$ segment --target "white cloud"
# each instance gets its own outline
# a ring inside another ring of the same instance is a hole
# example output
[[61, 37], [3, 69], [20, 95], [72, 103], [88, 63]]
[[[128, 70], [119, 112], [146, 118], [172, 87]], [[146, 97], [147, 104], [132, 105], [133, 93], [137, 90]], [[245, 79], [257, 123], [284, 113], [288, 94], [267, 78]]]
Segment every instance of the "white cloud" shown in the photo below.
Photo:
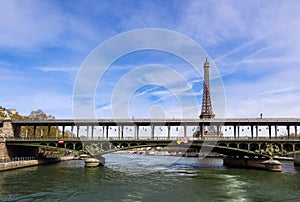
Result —
[[[84, 55], [88, 55], [88, 51], [95, 47], [109, 36], [131, 29], [147, 27], [157, 27], [174, 29], [194, 39], [201, 45], [205, 47], [209, 55], [214, 58], [224, 80], [227, 97], [228, 116], [257, 116], [261, 111], [271, 116], [297, 116], [299, 97], [298, 83], [300, 60], [300, 31], [299, 27], [300, 17], [298, 1], [273, 2], [248, 1], [188, 1], [173, 3], [169, 3], [167, 7], [159, 4], [145, 1], [132, 5], [120, 3], [112, 5], [108, 3], [95, 5], [91, 3], [87, 5], [80, 3], [75, 5], [45, 1], [27, 1], [21, 4], [16, 1], [1, 1], [0, 24], [0, 47], [1, 55], [0, 67], [1, 81], [6, 83], [6, 87], [3, 91], [7, 96], [0, 98], [0, 102], [25, 111], [26, 106], [34, 108], [39, 107], [48, 108], [54, 111], [56, 105], [58, 115], [62, 110], [68, 112], [70, 106], [63, 104], [61, 109], [61, 102], [69, 104], [69, 101], [62, 98], [63, 94], [70, 95], [73, 89], [69, 83], [64, 90], [58, 90], [59, 85], [46, 85], [50, 96], [41, 93], [36, 81], [49, 81], [49, 75], [61, 76], [61, 72], [77, 71], [78, 69], [65, 61], [64, 65], [56, 66], [57, 62], [66, 60], [63, 54], [59, 57], [49, 61], [50, 65], [37, 62], [37, 56], [33, 58], [33, 52], [51, 56], [51, 51], [72, 52], [85, 50]], [[176, 94], [190, 97], [201, 95], [201, 89], [194, 93], [188, 90], [192, 87], [202, 89], [202, 78], [195, 71], [166, 60], [161, 64], [174, 68], [190, 85], [179, 85], [177, 77], [166, 77], [166, 72], [144, 72], [142, 77], [137, 75], [123, 83], [126, 87], [120, 96], [133, 93], [137, 84], [141, 85], [153, 81], [163, 81], [163, 85], [171, 89], [173, 94], [167, 91], [159, 90], [140, 92], [139, 106], [135, 106], [135, 111], [143, 110], [143, 106], [149, 107], [160, 102], [165, 102], [169, 111], [165, 114], [172, 116], [177, 110], [177, 106], [169, 100]], [[134, 63], [143, 64], [144, 58], [139, 58], [130, 62], [115, 66], [115, 71], [102, 84], [97, 101], [101, 103], [97, 113], [103, 117], [111, 115], [110, 109], [111, 95], [122, 72], [130, 71]], [[218, 85], [212, 81], [213, 88], [212, 94], [216, 94], [221, 91]], [[94, 72], [90, 72], [92, 76], [82, 80], [85, 85], [89, 87]], [[17, 57], [13, 54], [6, 57], [8, 52], [23, 51], [22, 57]], [[183, 109], [188, 108], [192, 117], [196, 113], [193, 106], [183, 106]], [[183, 42], [174, 40], [173, 45], [184, 48]], [[29, 103], [26, 93], [33, 97], [33, 102]], [[158, 45], [164, 41], [151, 41], [149, 42]], [[220, 102], [219, 97], [213, 97], [213, 102]], [[151, 100], [151, 96], [157, 96], [156, 103]], [[51, 96], [56, 97], [57, 102], [51, 101]], [[26, 99], [26, 104], [22, 104], [22, 99]], [[212, 72], [211, 77], [218, 77]], [[69, 58], [75, 57], [71, 52]], [[31, 93], [23, 89], [31, 89]], [[125, 100], [118, 100], [121, 104]], [[201, 64], [198, 68], [203, 69]]]
[[72, 72], [77, 71], [80, 69], [77, 67], [56, 67], [52, 66], [54, 67], [37, 67], [34, 69], [44, 72]]

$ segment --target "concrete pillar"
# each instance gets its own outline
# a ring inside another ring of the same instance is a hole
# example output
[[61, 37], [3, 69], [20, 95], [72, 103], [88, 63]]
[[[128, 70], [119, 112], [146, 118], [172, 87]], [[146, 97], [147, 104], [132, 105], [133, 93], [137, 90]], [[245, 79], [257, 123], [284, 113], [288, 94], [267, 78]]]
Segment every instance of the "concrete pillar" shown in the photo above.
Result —
[[110, 138], [109, 137], [109, 125], [106, 125], [106, 139]]
[[240, 139], [240, 126], [238, 124], [237, 128], [238, 134], [237, 132], [238, 136], [238, 139]]
[[73, 135], [74, 131], [74, 126], [72, 124], [71, 129], [71, 133], [73, 138], [74, 137], [74, 133]]
[[217, 127], [217, 136], [219, 139], [220, 135], [220, 125], [215, 126]]
[[187, 137], [187, 125], [184, 125], [184, 137]]
[[139, 137], [139, 126], [137, 125], [134, 126], [134, 131], [135, 139], [137, 139], [138, 141]]
[[77, 129], [76, 133], [77, 131], [76, 137], [79, 138], [79, 135], [80, 127], [81, 126], [77, 125]]
[[268, 126], [269, 132], [269, 139], [271, 139], [271, 134], [272, 136], [271, 129], [271, 125]]
[[102, 139], [104, 139], [105, 135], [105, 127], [106, 126], [102, 125]]
[[249, 126], [251, 127], [251, 139], [253, 139], [254, 135], [254, 126], [253, 125]]
[[56, 125], [56, 139], [58, 139], [58, 125]]
[[41, 138], [43, 138], [43, 136], [44, 126], [41, 126], [40, 129]]
[[167, 126], [167, 130], [168, 138], [166, 139], [170, 139], [171, 133], [170, 134], [171, 130], [171, 126], [169, 125]]
[[200, 136], [202, 140], [204, 136], [204, 126], [202, 125], [198, 126], [200, 127]]
[[65, 130], [65, 126], [62, 126], [62, 138], [64, 139]]
[[300, 166], [300, 153], [295, 153], [294, 156], [294, 165], [296, 166]]
[[91, 134], [93, 140], [94, 130], [94, 126], [91, 126]]
[[86, 135], [88, 140], [89, 132], [89, 126], [86, 127], [87, 134]]
[[297, 125], [293, 126], [295, 127], [295, 135], [294, 137], [296, 140], [297, 136]]
[[118, 131], [118, 139], [121, 139], [121, 126], [116, 127], [119, 129], [117, 129]]
[[256, 125], [256, 138], [258, 138], [258, 134], [259, 128], [258, 130], [258, 125]]
[[233, 126], [234, 132], [234, 139], [236, 139], [237, 133], [237, 126]]
[[278, 128], [277, 130], [277, 125], [275, 125], [275, 137], [277, 140], [277, 134], [278, 130], [277, 132]]
[[288, 124], [287, 129], [288, 140], [289, 138], [290, 140], [290, 126]]
[[124, 126], [122, 125], [120, 126], [118, 126], [118, 139], [123, 139], [124, 135]]
[[27, 140], [28, 136], [28, 125], [26, 125], [25, 130], [25, 137]]
[[48, 125], [47, 130], [47, 137], [50, 138], [51, 127], [52, 126]]
[[154, 138], [155, 130], [155, 126], [153, 125], [151, 125], [151, 137], [152, 141]]
[[33, 136], [35, 139], [36, 135], [36, 125], [34, 125], [33, 132]]

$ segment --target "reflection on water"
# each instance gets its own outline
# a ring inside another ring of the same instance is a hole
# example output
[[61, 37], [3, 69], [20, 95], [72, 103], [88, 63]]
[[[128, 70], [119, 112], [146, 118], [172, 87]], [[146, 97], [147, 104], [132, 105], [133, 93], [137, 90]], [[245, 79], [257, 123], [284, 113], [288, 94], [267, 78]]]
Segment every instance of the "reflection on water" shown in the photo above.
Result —
[[106, 166], [95, 168], [85, 168], [83, 161], [71, 161], [55, 164], [10, 171], [0, 173], [0, 196], [2, 201], [13, 201], [17, 200], [24, 201], [110, 201], [210, 201], [275, 201], [298, 200], [300, 197], [299, 189], [300, 172], [299, 168], [295, 168], [291, 162], [283, 163], [283, 173], [276, 173], [265, 171], [241, 169], [228, 169], [222, 166], [222, 160], [210, 158], [203, 159], [193, 158], [180, 158], [169, 156], [154, 156], [119, 154], [109, 154], [104, 156], [106, 157]]

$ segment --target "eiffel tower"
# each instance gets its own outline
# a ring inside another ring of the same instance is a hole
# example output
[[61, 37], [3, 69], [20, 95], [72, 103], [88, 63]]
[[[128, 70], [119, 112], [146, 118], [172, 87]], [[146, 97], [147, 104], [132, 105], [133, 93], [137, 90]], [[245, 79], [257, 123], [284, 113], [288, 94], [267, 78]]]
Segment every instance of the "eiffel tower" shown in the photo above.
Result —
[[206, 55], [206, 60], [204, 64], [204, 78], [203, 91], [202, 108], [201, 113], [199, 117], [201, 118], [199, 119], [213, 119], [215, 116], [213, 112], [212, 107], [210, 93], [210, 85], [209, 72], [210, 64], [208, 61], [208, 59]]

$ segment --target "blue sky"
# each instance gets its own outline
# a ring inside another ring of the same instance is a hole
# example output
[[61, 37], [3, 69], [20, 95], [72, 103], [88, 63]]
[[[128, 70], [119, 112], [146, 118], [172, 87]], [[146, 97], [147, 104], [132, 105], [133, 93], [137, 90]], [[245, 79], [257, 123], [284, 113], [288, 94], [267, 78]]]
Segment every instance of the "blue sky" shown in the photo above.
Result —
[[[168, 29], [185, 35], [199, 44], [207, 53], [219, 72], [224, 86], [225, 117], [258, 117], [261, 112], [266, 117], [299, 117], [300, 107], [299, 67], [300, 63], [300, 3], [296, 1], [207, 1], [64, 1], [11, 1], [0, 0], [0, 77], [1, 87], [0, 106], [17, 109], [21, 114], [29, 114], [31, 110], [40, 109], [59, 118], [71, 118], [73, 114], [72, 104], [74, 84], [81, 66], [92, 51], [111, 37], [134, 29], [153, 28]], [[181, 107], [188, 109], [184, 117], [195, 118], [199, 115], [202, 96], [202, 77], [180, 58], [167, 53], [147, 50], [129, 54], [115, 61], [106, 72], [95, 92], [95, 111], [97, 118], [112, 118], [112, 103], [117, 87], [131, 85], [127, 79], [128, 73], [141, 71], [140, 76], [135, 74], [136, 82], [140, 79], [146, 81], [151, 78], [164, 80], [189, 102], [189, 93], [193, 92], [194, 101], [182, 106], [175, 95], [166, 86], [143, 85], [130, 94], [128, 105], [128, 116], [143, 117], [181, 117]], [[218, 99], [212, 97], [214, 110], [218, 116]], [[176, 85], [181, 78], [188, 85]], [[158, 66], [166, 72], [155, 72]], [[179, 76], [170, 76], [173, 69]], [[212, 95], [219, 90], [212, 88]]]

